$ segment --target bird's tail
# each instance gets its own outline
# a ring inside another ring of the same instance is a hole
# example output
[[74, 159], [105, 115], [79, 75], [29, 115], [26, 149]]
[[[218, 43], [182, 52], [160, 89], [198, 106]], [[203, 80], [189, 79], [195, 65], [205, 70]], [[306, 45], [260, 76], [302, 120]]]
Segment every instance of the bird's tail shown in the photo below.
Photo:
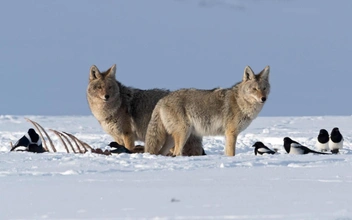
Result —
[[311, 153], [318, 154], [322, 154], [327, 155], [331, 153], [328, 153], [320, 152], [312, 150], [311, 149]]

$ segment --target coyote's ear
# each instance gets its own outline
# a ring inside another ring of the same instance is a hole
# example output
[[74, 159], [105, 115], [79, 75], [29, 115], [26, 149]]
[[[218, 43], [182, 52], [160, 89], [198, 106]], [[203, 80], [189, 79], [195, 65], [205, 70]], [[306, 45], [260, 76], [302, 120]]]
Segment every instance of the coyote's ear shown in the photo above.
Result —
[[271, 66], [267, 66], [258, 74], [261, 79], [267, 80], [269, 79], [270, 67]]
[[101, 76], [99, 69], [94, 65], [92, 65], [90, 69], [90, 75], [89, 79], [90, 81], [98, 78]]
[[255, 79], [255, 75], [252, 69], [248, 66], [246, 66], [244, 70], [243, 81], [246, 81]]
[[108, 72], [107, 76], [115, 78], [116, 72], [116, 64], [114, 64], [114, 65], [110, 67], [110, 69], [106, 72]]

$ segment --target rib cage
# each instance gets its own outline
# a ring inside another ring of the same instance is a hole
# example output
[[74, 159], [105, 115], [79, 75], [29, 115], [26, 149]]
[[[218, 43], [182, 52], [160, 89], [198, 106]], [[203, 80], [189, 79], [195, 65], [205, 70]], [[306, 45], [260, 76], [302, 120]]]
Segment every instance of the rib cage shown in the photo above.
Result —
[[[57, 136], [64, 147], [67, 153], [77, 153], [82, 154], [88, 152], [107, 155], [111, 155], [111, 152], [107, 150], [104, 151], [98, 148], [96, 149], [92, 148], [90, 145], [71, 134], [67, 132], [54, 130], [55, 129], [50, 129], [48, 130], [52, 132]], [[46, 152], [57, 152], [57, 150], [53, 142], [48, 134], [44, 128], [38, 123], [30, 119], [26, 118], [25, 119], [32, 124], [42, 140], [43, 147]], [[13, 151], [18, 147], [14, 147], [12, 143], [10, 143], [11, 145], [11, 150], [9, 151]], [[49, 149], [47, 144], [46, 139], [48, 140], [50, 145], [50, 149]]]

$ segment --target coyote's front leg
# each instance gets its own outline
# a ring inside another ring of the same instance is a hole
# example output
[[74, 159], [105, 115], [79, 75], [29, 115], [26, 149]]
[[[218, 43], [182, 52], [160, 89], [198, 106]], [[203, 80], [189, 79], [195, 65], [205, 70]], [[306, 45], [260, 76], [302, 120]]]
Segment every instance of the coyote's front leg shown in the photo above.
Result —
[[128, 150], [133, 151], [135, 148], [135, 144], [133, 134], [132, 132], [124, 132], [123, 137], [123, 142], [124, 142], [123, 144]]
[[236, 150], [236, 144], [238, 133], [236, 130], [232, 129], [227, 129], [225, 133], [226, 142], [225, 149], [225, 155], [228, 156], [235, 156]]

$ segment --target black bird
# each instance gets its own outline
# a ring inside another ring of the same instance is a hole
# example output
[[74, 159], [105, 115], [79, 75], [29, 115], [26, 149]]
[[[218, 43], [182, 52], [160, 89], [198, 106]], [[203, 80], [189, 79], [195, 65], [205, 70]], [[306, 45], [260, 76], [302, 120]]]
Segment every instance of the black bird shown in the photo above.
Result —
[[321, 129], [317, 138], [317, 140], [316, 147], [322, 152], [328, 151], [329, 149], [329, 134], [327, 130], [323, 129]]
[[287, 153], [290, 154], [294, 154], [299, 155], [311, 153], [318, 154], [328, 154], [326, 153], [319, 152], [309, 149], [308, 147], [304, 146], [288, 137], [285, 137], [284, 140], [284, 147]]
[[255, 142], [253, 146], [251, 147], [254, 147], [254, 151], [255, 155], [260, 154], [258, 155], [269, 154], [274, 154], [277, 152], [275, 151], [270, 149], [261, 142]]
[[132, 152], [125, 147], [126, 146], [121, 145], [116, 142], [111, 142], [107, 145], [113, 148], [117, 148], [116, 149], [109, 151], [112, 153], [118, 153], [116, 154], [124, 153], [131, 154]]
[[343, 141], [344, 141], [343, 137], [340, 132], [339, 130], [340, 129], [336, 127], [334, 128], [333, 128], [330, 134], [329, 148], [332, 153], [335, 154], [339, 153], [339, 149], [342, 149], [343, 145]]
[[40, 137], [33, 128], [30, 128], [25, 135], [20, 138], [14, 145], [11, 150], [12, 151], [16, 150], [16, 148], [22, 147], [26, 147], [24, 151], [28, 151], [37, 153], [41, 153], [45, 152], [44, 148], [42, 146], [42, 141]]

